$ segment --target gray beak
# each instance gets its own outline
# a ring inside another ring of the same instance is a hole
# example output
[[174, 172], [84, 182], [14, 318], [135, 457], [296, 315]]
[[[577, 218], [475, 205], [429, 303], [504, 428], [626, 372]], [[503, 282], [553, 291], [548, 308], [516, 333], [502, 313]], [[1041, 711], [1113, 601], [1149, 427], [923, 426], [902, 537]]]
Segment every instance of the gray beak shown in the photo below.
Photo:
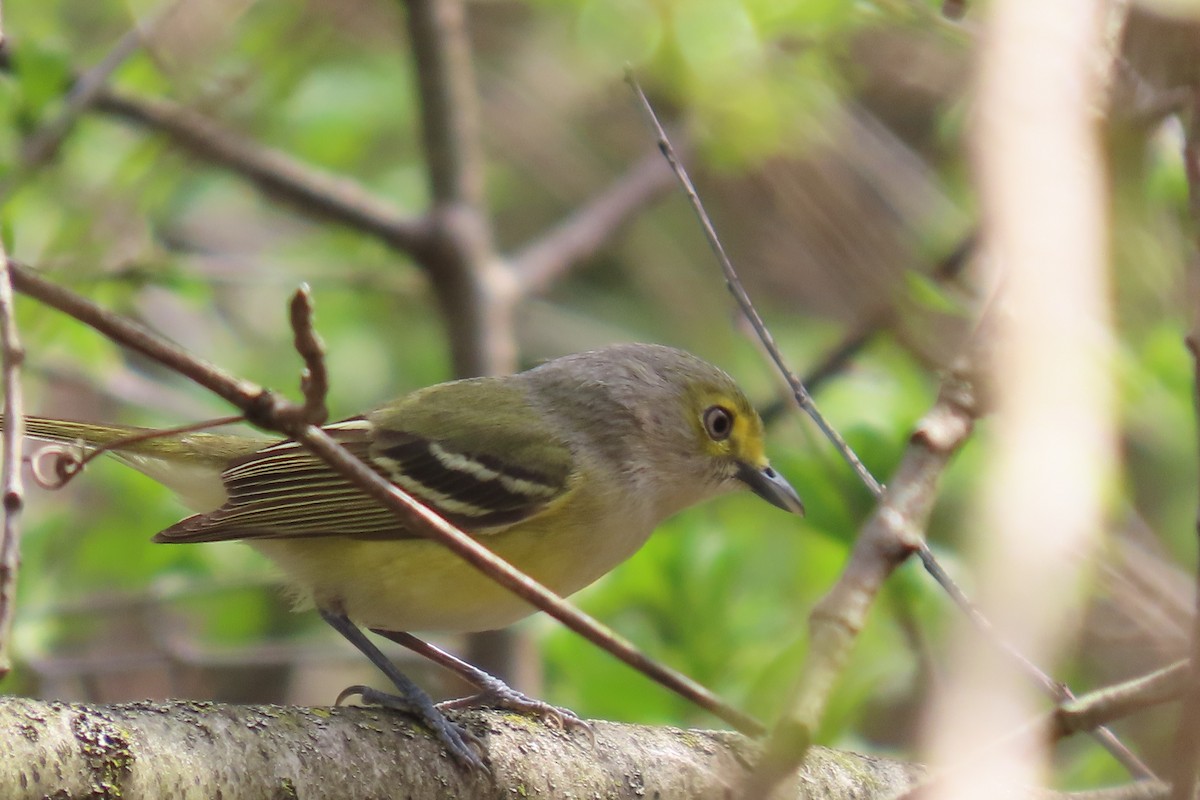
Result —
[[747, 484], [754, 493], [768, 502], [788, 512], [804, 515], [805, 511], [802, 501], [796, 491], [782, 476], [769, 466], [760, 468], [744, 463], [739, 463], [737, 478]]

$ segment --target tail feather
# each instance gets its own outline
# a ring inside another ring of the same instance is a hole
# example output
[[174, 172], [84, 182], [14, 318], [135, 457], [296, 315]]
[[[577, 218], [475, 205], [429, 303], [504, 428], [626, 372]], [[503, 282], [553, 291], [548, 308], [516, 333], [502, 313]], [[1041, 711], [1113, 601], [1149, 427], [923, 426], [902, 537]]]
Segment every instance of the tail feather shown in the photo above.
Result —
[[[227, 498], [220, 475], [231, 461], [272, 444], [275, 440], [226, 434], [203, 433], [169, 434], [126, 442], [120, 440], [155, 432], [150, 428], [80, 422], [28, 415], [25, 419], [26, 432], [29, 437], [61, 444], [81, 443], [90, 448], [112, 445], [111, 455], [176, 492], [184, 504], [196, 511], [207, 512], [220, 506]], [[0, 414], [0, 429], [5, 425], [5, 417]]]
[[[115, 441], [149, 431], [150, 429], [128, 426], [96, 424], [33, 416], [25, 416], [25, 434], [33, 438], [61, 443], [82, 442], [90, 446], [106, 445]], [[0, 415], [0, 428], [5, 424], [5, 418]]]

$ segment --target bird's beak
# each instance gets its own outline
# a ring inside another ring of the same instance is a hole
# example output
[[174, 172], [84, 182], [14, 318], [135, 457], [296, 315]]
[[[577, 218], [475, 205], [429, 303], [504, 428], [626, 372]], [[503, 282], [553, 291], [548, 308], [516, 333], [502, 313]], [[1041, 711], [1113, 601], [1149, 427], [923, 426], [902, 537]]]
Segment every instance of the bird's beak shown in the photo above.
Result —
[[754, 493], [774, 505], [788, 512], [804, 515], [805, 511], [804, 506], [797, 492], [782, 476], [769, 466], [759, 467], [741, 461], [738, 468], [737, 478], [747, 484]]

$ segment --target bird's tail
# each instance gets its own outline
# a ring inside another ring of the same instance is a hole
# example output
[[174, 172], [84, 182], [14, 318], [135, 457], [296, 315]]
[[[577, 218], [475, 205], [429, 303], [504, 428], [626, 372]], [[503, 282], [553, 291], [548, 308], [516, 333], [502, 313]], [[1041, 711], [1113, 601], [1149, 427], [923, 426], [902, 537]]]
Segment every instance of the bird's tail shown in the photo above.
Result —
[[[188, 507], [205, 512], [220, 505], [224, 498], [220, 475], [234, 459], [247, 455], [273, 442], [269, 439], [208, 432], [166, 433], [155, 437], [156, 429], [119, 425], [81, 422], [36, 416], [25, 416], [25, 428], [27, 436], [63, 445], [80, 443], [88, 450], [103, 447], [113, 447], [109, 452], [119, 460], [175, 491]], [[6, 424], [6, 417], [0, 414], [0, 429]]]
[[[34, 416], [26, 416], [24, 420], [26, 436], [62, 444], [80, 442], [90, 447], [102, 446], [144, 433], [148, 433], [150, 429], [127, 426], [89, 423]], [[6, 417], [0, 415], [0, 427], [6, 426]]]
[[[272, 439], [206, 432], [161, 432], [156, 429], [103, 423], [91, 423], [36, 416], [25, 416], [25, 432], [29, 437], [62, 444], [81, 443], [89, 448], [110, 446], [118, 457], [129, 455], [213, 465], [222, 468], [235, 458], [251, 453], [274, 442]], [[5, 426], [5, 416], [0, 413], [0, 430]]]

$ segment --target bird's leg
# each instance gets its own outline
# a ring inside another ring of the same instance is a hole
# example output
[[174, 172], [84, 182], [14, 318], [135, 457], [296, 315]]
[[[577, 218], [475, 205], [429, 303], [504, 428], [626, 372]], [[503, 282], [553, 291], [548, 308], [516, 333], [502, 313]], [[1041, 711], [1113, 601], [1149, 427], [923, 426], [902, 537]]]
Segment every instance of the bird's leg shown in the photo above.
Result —
[[428, 726], [446, 747], [454, 758], [468, 767], [486, 769], [479, 755], [484, 749], [481, 741], [464, 729], [446, 719], [429, 696], [398, 669], [345, 614], [320, 608], [322, 618], [362, 653], [387, 676], [399, 691], [398, 695], [388, 694], [363, 685], [351, 686], [341, 692], [337, 699], [338, 705], [349, 696], [358, 694], [365, 703], [381, 706], [416, 716]]
[[530, 697], [508, 686], [504, 681], [409, 633], [372, 628], [372, 632], [389, 639], [454, 672], [480, 690], [477, 694], [437, 704], [438, 709], [455, 709], [479, 707], [501, 708], [533, 716], [564, 729], [581, 729], [591, 735], [591, 726], [568, 709], [557, 707]]

